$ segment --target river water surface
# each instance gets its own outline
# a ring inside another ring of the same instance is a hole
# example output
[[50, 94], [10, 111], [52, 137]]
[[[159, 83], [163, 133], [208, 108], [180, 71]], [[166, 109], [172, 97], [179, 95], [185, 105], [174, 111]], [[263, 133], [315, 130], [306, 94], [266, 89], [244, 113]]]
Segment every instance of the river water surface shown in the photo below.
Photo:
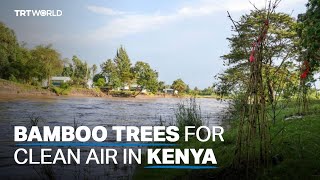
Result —
[[[173, 124], [175, 120], [174, 112], [178, 103], [186, 102], [186, 99], [172, 98], [131, 99], [95, 98], [89, 98], [85, 97], [77, 98], [63, 97], [41, 98], [28, 98], [16, 97], [0, 99], [0, 177], [7, 177], [24, 178], [28, 177], [45, 179], [53, 177], [57, 179], [67, 178], [76, 179], [90, 178], [103, 179], [131, 179], [135, 166], [124, 166], [119, 163], [118, 165], [85, 165], [58, 165], [54, 166], [32, 165], [18, 165], [14, 162], [13, 157], [14, 151], [18, 148], [13, 141], [13, 127], [19, 125], [26, 126], [30, 126], [30, 118], [39, 118], [39, 126], [47, 125], [50, 126], [62, 126], [66, 125], [71, 126], [78, 126], [82, 125], [90, 127], [99, 126], [104, 126], [108, 128], [117, 125], [121, 125], [125, 126], [132, 125], [136, 126], [149, 125], [158, 125], [162, 124], [166, 125]], [[222, 116], [228, 104], [227, 102], [219, 101], [212, 99], [196, 99], [197, 103], [200, 105], [203, 119], [206, 125], [221, 125]], [[114, 141], [114, 137], [110, 136], [107, 141]], [[80, 151], [87, 151], [84, 147]]]

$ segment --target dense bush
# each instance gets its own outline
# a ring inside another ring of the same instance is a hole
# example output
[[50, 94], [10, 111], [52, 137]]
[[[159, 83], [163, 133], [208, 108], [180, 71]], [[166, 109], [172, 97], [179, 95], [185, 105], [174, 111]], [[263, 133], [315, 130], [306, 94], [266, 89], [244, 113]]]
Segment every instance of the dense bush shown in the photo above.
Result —
[[134, 95], [135, 93], [135, 91], [110, 91], [110, 95], [112, 95], [114, 97], [130, 97]]
[[201, 109], [199, 105], [196, 102], [195, 98], [191, 98], [184, 103], [180, 103], [177, 105], [177, 109], [175, 111], [176, 123], [176, 125], [179, 129], [179, 133], [180, 131], [183, 135], [184, 134], [185, 126], [194, 126], [197, 128], [203, 125], [203, 122], [201, 118]]

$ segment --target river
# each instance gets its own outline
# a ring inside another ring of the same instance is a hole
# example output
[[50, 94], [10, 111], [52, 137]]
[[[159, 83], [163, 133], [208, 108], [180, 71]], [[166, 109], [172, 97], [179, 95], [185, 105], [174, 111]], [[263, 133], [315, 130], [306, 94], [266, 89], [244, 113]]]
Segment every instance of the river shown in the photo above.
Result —
[[[0, 177], [6, 177], [14, 175], [15, 178], [23, 178], [28, 176], [34, 178], [49, 178], [52, 176], [57, 179], [65, 178], [78, 179], [88, 178], [103, 179], [107, 177], [110, 179], [131, 179], [135, 166], [107, 165], [86, 165], [57, 165], [53, 166], [33, 165], [18, 165], [14, 162], [13, 157], [14, 151], [18, 148], [13, 141], [13, 127], [19, 125], [26, 126], [30, 126], [30, 119], [39, 118], [38, 125], [61, 126], [65, 125], [72, 126], [78, 126], [82, 125], [90, 127], [98, 126], [104, 126], [108, 128], [117, 125], [132, 125], [137, 126], [148, 125], [173, 124], [175, 119], [174, 113], [177, 103], [186, 102], [186, 99], [172, 98], [150, 98], [146, 99], [130, 98], [95, 98], [83, 97], [79, 98], [71, 97], [30, 98], [24, 97], [16, 97], [12, 98], [1, 98], [0, 104]], [[204, 98], [200, 98], [195, 100], [200, 105], [203, 119], [206, 125], [221, 125], [223, 113], [228, 105], [226, 101], [218, 101], [214, 99]], [[113, 141], [114, 137], [110, 136], [107, 140]], [[85, 147], [80, 151], [88, 151]]]

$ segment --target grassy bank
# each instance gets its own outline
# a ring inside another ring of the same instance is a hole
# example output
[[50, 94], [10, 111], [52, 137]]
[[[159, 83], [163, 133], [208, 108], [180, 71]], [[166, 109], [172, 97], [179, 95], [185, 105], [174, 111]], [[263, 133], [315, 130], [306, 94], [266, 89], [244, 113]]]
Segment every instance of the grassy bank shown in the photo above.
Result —
[[[71, 96], [104, 97], [113, 97], [130, 98], [135, 97], [135, 95], [139, 93], [136, 91], [110, 91], [108, 96], [106, 92], [102, 92], [99, 88], [94, 88], [90, 89], [81, 87], [71, 86], [61, 87], [57, 87], [53, 86], [49, 88], [43, 88], [39, 86], [34, 86], [32, 85], [19, 83], [7, 80], [0, 79], [0, 95], [13, 95], [36, 96], [61, 96], [59, 95], [67, 96]], [[197, 96], [185, 94], [178, 96], [167, 95], [161, 94], [154, 94], [147, 92], [149, 93], [141, 93], [136, 97], [145, 98], [188, 98], [192, 97], [201, 98], [210, 98], [221, 99], [219, 96], [215, 95], [207, 96], [203, 96], [197, 95]], [[223, 98], [224, 100], [228, 98]]]
[[15, 82], [2, 79], [0, 79], [0, 94], [12, 94], [31, 95], [55, 95], [55, 93], [47, 89], [44, 89], [38, 86], [34, 86], [26, 84], [23, 84]]
[[105, 96], [105, 94], [101, 92], [99, 88], [92, 88], [92, 89], [77, 87], [70, 86], [62, 88], [60, 87], [55, 87], [53, 86], [49, 88], [44, 88], [27, 84], [23, 84], [15, 82], [2, 79], [0, 79], [0, 95], [15, 95], [36, 96], [55, 96], [59, 95], [78, 96], [99, 97]]
[[[304, 116], [299, 116], [295, 114], [296, 110], [296, 104], [292, 103], [282, 111], [280, 113], [277, 117], [276, 125], [271, 125], [270, 131], [271, 133], [271, 155], [270, 159], [272, 163], [269, 168], [261, 169], [256, 176], [262, 179], [268, 179], [272, 178], [281, 179], [287, 179], [291, 178], [296, 179], [301, 179], [320, 178], [320, 137], [319, 133], [320, 127], [320, 100], [312, 100], [310, 104], [308, 113]], [[238, 121], [233, 121], [229, 130], [224, 133], [225, 142], [213, 142], [201, 143], [194, 139], [190, 142], [187, 143], [183, 142], [179, 143], [181, 148], [211, 148], [214, 150], [218, 163], [219, 168], [212, 170], [190, 170], [152, 169], [143, 169], [144, 165], [139, 166], [134, 177], [136, 179], [194, 179], [198, 178], [205, 179], [213, 178], [222, 179], [232, 179], [247, 178], [247, 176], [242, 172], [232, 169], [232, 163], [234, 156], [235, 146], [237, 138]]]

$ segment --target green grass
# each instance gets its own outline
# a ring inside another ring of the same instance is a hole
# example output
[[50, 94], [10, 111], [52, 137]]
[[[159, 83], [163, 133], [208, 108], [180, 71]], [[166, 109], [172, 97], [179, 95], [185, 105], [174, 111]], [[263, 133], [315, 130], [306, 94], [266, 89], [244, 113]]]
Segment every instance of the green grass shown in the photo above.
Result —
[[7, 80], [3, 79], [0, 79], [0, 89], [2, 89], [7, 91], [11, 93], [30, 93], [46, 93], [50, 92], [46, 89], [44, 89], [40, 86], [36, 86], [28, 84], [24, 84]]
[[[308, 114], [301, 118], [288, 120], [279, 120], [276, 125], [271, 128], [271, 134], [273, 135], [272, 146], [272, 154], [281, 157], [282, 161], [270, 168], [268, 173], [263, 176], [269, 177], [290, 178], [309, 178], [316, 177], [320, 178], [320, 133], [319, 135], [320, 127], [320, 100], [312, 100], [310, 105]], [[293, 108], [292, 106], [289, 110]]]
[[[272, 165], [266, 169], [261, 169], [255, 178], [262, 179], [301, 179], [320, 178], [320, 100], [315, 99], [310, 101], [309, 111], [301, 118], [285, 120], [286, 117], [290, 117], [296, 115], [296, 103], [292, 102], [284, 109], [280, 113], [277, 117], [276, 123], [274, 126], [270, 121], [271, 145], [271, 157]], [[190, 142], [180, 142], [182, 148], [213, 148], [218, 164], [219, 169], [209, 170], [187, 170], [153, 169], [144, 169], [145, 164], [138, 166], [136, 173], [135, 171], [134, 179], [203, 179], [214, 178], [233, 179], [246, 178], [247, 176], [240, 171], [237, 171], [231, 168], [231, 165], [234, 157], [234, 153], [237, 136], [237, 130], [238, 122], [234, 120], [231, 124], [231, 128], [224, 133], [224, 142], [218, 142], [220, 141], [202, 143], [194, 139]]]
[[59, 95], [66, 95], [70, 94], [70, 92], [72, 88], [68, 87], [69, 88], [62, 88], [54, 86], [51, 88], [53, 92]]

